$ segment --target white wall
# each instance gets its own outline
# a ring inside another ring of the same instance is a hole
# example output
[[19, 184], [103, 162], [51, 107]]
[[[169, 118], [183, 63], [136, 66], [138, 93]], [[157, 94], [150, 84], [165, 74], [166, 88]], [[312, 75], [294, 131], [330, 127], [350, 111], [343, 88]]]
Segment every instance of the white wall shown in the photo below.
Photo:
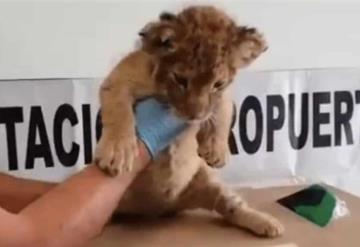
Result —
[[[0, 79], [70, 77], [103, 77], [124, 53], [133, 47], [139, 29], [147, 22], [157, 17], [160, 11], [176, 9], [186, 4], [169, 0], [155, 1], [118, 1], [111, 3], [90, 3], [85, 1], [69, 3], [49, 3], [16, 2], [8, 3], [0, 2]], [[250, 68], [258, 70], [326, 67], [355, 67], [360, 66], [360, 30], [358, 26], [360, 22], [360, 4], [347, 2], [335, 3], [331, 1], [316, 2], [312, 1], [264, 1], [224, 1], [220, 4], [243, 23], [254, 25], [265, 32], [270, 44], [270, 50]]]

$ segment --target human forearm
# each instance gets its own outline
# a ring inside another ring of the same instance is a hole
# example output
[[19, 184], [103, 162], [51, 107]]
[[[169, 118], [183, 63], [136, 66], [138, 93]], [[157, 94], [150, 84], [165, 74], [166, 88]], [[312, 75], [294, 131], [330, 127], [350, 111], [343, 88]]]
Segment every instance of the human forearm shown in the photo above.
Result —
[[[152, 157], [156, 157], [187, 125], [183, 122], [169, 116], [169, 109], [164, 105], [160, 104], [151, 98], [137, 105], [136, 112], [137, 131], [140, 139], [139, 154], [136, 159], [131, 173], [111, 178], [105, 175], [94, 166], [89, 166], [84, 170], [56, 187], [34, 202], [18, 214], [12, 214], [0, 208], [0, 246], [16, 247], [21, 246], [33, 247], [74, 246], [81, 246], [86, 244], [88, 240], [97, 235], [105, 224], [116, 207], [123, 193], [136, 175], [150, 160], [149, 150]], [[144, 146], [143, 142], [148, 146]]]
[[[91, 166], [81, 173], [73, 177], [68, 181], [53, 190], [32, 204], [21, 212], [21, 216], [24, 216], [29, 222], [34, 222], [36, 231], [37, 241], [36, 246], [60, 246], [80, 246], [89, 239], [97, 235], [107, 221], [117, 204], [124, 189], [130, 183], [131, 178], [125, 176], [120, 183], [120, 178], [111, 180], [105, 177], [95, 166]], [[52, 236], [56, 236], [55, 240]]]
[[[30, 205], [21, 212], [21, 217], [24, 217], [27, 221], [34, 222], [37, 239], [35, 246], [38, 247], [44, 246], [48, 247], [57, 246], [61, 247], [66, 246], [81, 246], [99, 233], [108, 220], [118, 203], [123, 193], [136, 175], [137, 171], [113, 178], [109, 177], [104, 174], [94, 166], [91, 166], [58, 186]], [[142, 151], [136, 160], [137, 169], [141, 169], [149, 160], [144, 147], [140, 146]]]
[[10, 213], [0, 207], [0, 246], [15, 247], [21, 247], [25, 246], [29, 247], [33, 247], [34, 234], [32, 232], [32, 228], [30, 224], [23, 218], [15, 214]]
[[8, 175], [4, 174], [0, 174], [0, 206], [8, 211], [13, 213], [17, 213], [44, 194], [54, 187], [56, 183], [51, 183], [26, 179], [18, 178]]

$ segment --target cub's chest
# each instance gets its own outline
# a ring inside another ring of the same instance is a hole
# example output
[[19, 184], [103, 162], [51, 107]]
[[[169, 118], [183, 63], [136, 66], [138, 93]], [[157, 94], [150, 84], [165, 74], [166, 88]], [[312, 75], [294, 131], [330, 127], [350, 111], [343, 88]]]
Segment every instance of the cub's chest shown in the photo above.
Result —
[[180, 134], [167, 150], [160, 154], [158, 158], [152, 162], [142, 174], [138, 178], [134, 186], [137, 190], [147, 191], [147, 193], [152, 194], [155, 198], [172, 201], [186, 188], [197, 172], [201, 164], [201, 160], [197, 153], [196, 129], [192, 126], [191, 126], [184, 131], [184, 132]]
[[197, 153], [197, 149], [198, 145], [196, 139], [196, 134], [199, 126], [190, 126], [178, 136], [174, 142], [170, 145], [168, 149], [159, 155], [157, 159], [153, 160], [145, 170], [141, 173], [130, 187], [121, 203], [120, 211], [125, 212], [133, 212], [152, 215], [161, 214], [165, 212], [173, 210], [176, 206], [177, 201], [181, 194], [190, 184], [199, 170], [202, 163], [201, 159]]

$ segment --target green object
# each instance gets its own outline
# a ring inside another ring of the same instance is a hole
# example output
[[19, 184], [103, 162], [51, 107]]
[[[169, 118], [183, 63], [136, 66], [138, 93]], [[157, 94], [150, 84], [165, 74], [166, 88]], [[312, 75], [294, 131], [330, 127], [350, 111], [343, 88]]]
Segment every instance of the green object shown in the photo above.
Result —
[[324, 227], [332, 220], [334, 210], [336, 206], [336, 199], [335, 195], [323, 187], [319, 185], [313, 185], [296, 193], [281, 199], [277, 201], [282, 205], [296, 213], [301, 216], [322, 227]]

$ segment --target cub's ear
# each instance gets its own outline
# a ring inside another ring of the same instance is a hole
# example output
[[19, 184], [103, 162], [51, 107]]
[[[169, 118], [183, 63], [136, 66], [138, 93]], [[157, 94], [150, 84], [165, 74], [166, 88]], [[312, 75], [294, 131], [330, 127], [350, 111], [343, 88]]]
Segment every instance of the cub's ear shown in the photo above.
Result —
[[233, 48], [232, 55], [233, 64], [235, 68], [240, 68], [245, 67], [252, 63], [256, 59], [264, 52], [268, 49], [267, 43], [265, 39], [261, 33], [256, 29], [242, 26], [238, 27], [235, 33], [234, 44]]
[[173, 52], [176, 50], [178, 34], [178, 24], [176, 21], [176, 16], [170, 13], [162, 13], [159, 17], [160, 21], [156, 22], [152, 22], [146, 25], [139, 33], [142, 39], [143, 49], [153, 53], [155, 52], [159, 55], [165, 55]]
[[175, 14], [168, 12], [164, 12], [160, 14], [159, 19], [162, 21], [175, 21], [177, 20], [177, 16]]

